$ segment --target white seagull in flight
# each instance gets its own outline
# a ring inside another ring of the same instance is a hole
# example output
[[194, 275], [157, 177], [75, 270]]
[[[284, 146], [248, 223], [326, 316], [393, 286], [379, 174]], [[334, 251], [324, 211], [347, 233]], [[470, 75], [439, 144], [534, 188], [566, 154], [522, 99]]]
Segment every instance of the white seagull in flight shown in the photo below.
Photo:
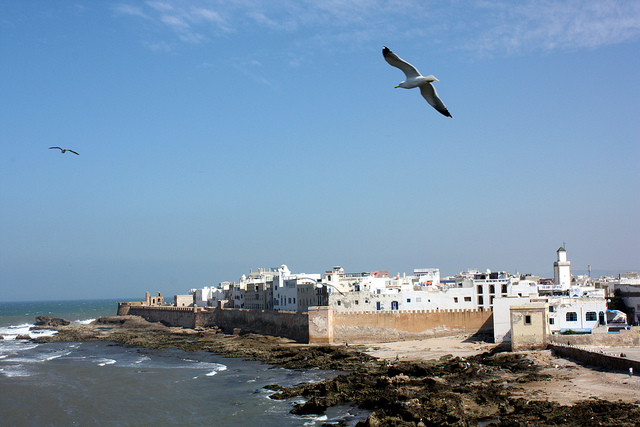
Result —
[[49, 147], [49, 149], [57, 149], [61, 150], [61, 153], [66, 153], [68, 151], [77, 155], [79, 155], [80, 154], [75, 151], [70, 149], [66, 149], [59, 147]]
[[422, 76], [418, 70], [414, 66], [400, 58], [388, 48], [384, 45], [382, 53], [387, 63], [402, 70], [406, 76], [406, 80], [394, 87], [409, 89], [419, 87], [422, 95], [430, 105], [442, 114], [448, 117], [452, 117], [444, 104], [438, 96], [435, 88], [431, 82], [439, 81], [434, 75]]

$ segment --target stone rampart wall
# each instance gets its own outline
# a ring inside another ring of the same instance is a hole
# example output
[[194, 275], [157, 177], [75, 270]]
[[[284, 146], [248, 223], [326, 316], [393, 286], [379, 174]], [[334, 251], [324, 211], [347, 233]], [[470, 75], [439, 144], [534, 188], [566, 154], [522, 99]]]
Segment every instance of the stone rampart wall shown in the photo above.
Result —
[[299, 342], [307, 343], [309, 340], [309, 327], [308, 312], [302, 312], [239, 309], [231, 308], [214, 308], [211, 319], [211, 326], [216, 326], [228, 333], [233, 331], [233, 329], [239, 329], [245, 332], [249, 332], [289, 338]]
[[552, 344], [560, 344], [562, 345], [570, 343], [575, 346], [595, 346], [606, 347], [610, 346], [614, 347], [619, 346], [640, 346], [640, 327], [636, 326], [628, 330], [621, 330], [620, 333], [604, 334], [582, 334], [568, 335], [556, 334], [550, 335], [549, 342]]
[[199, 317], [206, 316], [201, 309], [197, 311], [189, 307], [151, 306], [144, 306], [130, 305], [127, 314], [139, 316], [151, 322], [160, 322], [167, 325], [188, 328], [196, 328], [196, 313], [198, 313]]
[[189, 328], [217, 327], [227, 333], [232, 333], [236, 330], [267, 335], [286, 337], [301, 342], [309, 342], [308, 314], [300, 312], [277, 312], [273, 311], [224, 308], [181, 307], [169, 306], [147, 306], [135, 304], [120, 303], [118, 313], [120, 315], [136, 315], [152, 322], [161, 322], [167, 325]]
[[149, 306], [136, 303], [119, 303], [118, 315], [138, 315], [149, 321], [161, 322], [168, 325], [188, 328], [217, 327], [227, 333], [241, 331], [283, 337], [306, 343], [329, 344], [336, 342], [362, 343], [395, 341], [461, 334], [491, 333], [493, 328], [492, 311], [472, 310], [396, 311], [348, 312], [335, 312], [329, 307], [311, 307], [309, 312], [293, 312], [241, 309], [220, 307], [214, 308], [162, 306]]
[[564, 357], [572, 358], [588, 365], [599, 366], [609, 369], [618, 369], [628, 372], [629, 368], [632, 368], [634, 373], [640, 373], [640, 361], [623, 357], [615, 356], [579, 348], [572, 345], [565, 345], [551, 344], [547, 347], [558, 355]]
[[333, 312], [333, 335], [336, 342], [364, 343], [406, 340], [460, 334], [492, 333], [493, 323], [492, 311], [473, 310], [418, 310], [414, 311], [382, 311], [360, 312]]

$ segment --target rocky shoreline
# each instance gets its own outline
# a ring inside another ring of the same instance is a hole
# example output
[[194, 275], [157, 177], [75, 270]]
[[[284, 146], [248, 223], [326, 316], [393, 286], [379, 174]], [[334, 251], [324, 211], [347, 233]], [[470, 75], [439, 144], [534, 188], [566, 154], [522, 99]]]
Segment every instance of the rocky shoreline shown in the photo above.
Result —
[[246, 334], [239, 331], [229, 336], [216, 329], [196, 330], [168, 327], [158, 323], [150, 323], [136, 316], [116, 316], [99, 319], [88, 325], [64, 325], [63, 321], [54, 326], [39, 326], [59, 331], [55, 336], [37, 337], [36, 342], [110, 341], [122, 346], [153, 349], [174, 348], [189, 351], [207, 351], [230, 357], [237, 357], [292, 369], [308, 369], [317, 368], [345, 372], [332, 379], [313, 384], [304, 383], [291, 387], [282, 387], [276, 384], [266, 387], [274, 392], [271, 399], [285, 399], [297, 396], [305, 397], [305, 403], [294, 406], [292, 414], [321, 414], [329, 407], [339, 405], [354, 405], [371, 412], [367, 420], [359, 423], [362, 427], [385, 426], [514, 426], [526, 425], [573, 426], [636, 426], [640, 424], [640, 402], [610, 401], [598, 398], [580, 401], [573, 405], [563, 405], [547, 400], [538, 400], [513, 391], [529, 382], [554, 381], [554, 377], [543, 372], [550, 360], [535, 352], [503, 352], [493, 351], [465, 358], [446, 356], [433, 360], [411, 362], [379, 360], [365, 353], [361, 346], [323, 346], [299, 344], [283, 338]]

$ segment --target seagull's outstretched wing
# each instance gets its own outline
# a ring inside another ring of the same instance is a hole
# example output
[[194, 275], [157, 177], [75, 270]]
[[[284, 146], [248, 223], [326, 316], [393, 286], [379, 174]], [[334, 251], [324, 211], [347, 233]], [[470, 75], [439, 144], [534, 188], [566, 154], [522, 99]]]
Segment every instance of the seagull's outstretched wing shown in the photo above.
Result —
[[452, 117], [448, 110], [444, 104], [438, 96], [435, 87], [430, 83], [428, 83], [420, 86], [420, 91], [425, 100], [438, 111], [442, 114], [448, 117]]
[[66, 150], [77, 155], [79, 155], [79, 153], [77, 153], [77, 152], [73, 150], [68, 149]]
[[60, 147], [49, 147], [49, 149], [58, 149], [62, 150], [62, 148]]
[[405, 61], [400, 58], [388, 48], [385, 45], [383, 48], [383, 55], [385, 59], [390, 65], [400, 69], [405, 73], [407, 80], [413, 78], [421, 76], [420, 72], [412, 65]]

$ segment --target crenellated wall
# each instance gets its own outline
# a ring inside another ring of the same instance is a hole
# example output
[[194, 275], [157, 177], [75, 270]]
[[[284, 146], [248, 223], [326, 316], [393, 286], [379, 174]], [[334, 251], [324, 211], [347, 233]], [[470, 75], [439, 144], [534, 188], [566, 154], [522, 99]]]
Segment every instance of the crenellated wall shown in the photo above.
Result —
[[382, 311], [360, 312], [333, 312], [333, 339], [338, 342], [364, 343], [418, 339], [430, 337], [445, 336], [462, 333], [470, 334], [483, 333], [491, 333], [493, 326], [492, 311], [474, 310], [421, 310], [419, 311]]
[[345, 342], [358, 343], [394, 341], [460, 334], [490, 333], [492, 329], [492, 312], [479, 310], [388, 311], [358, 312], [335, 312], [329, 307], [310, 307], [308, 312], [294, 312], [225, 308], [223, 302], [217, 308], [205, 307], [148, 306], [143, 303], [119, 303], [118, 315], [138, 315], [149, 321], [161, 322], [167, 325], [189, 328], [217, 327], [227, 333], [232, 333], [238, 331], [285, 337], [299, 342], [319, 344], [331, 344], [335, 342]]
[[154, 306], [146, 306], [130, 305], [128, 309], [128, 314], [139, 316], [151, 322], [160, 322], [167, 325], [188, 328], [195, 328], [197, 324], [196, 320], [200, 317], [208, 317], [201, 309], [195, 309], [191, 307]]

